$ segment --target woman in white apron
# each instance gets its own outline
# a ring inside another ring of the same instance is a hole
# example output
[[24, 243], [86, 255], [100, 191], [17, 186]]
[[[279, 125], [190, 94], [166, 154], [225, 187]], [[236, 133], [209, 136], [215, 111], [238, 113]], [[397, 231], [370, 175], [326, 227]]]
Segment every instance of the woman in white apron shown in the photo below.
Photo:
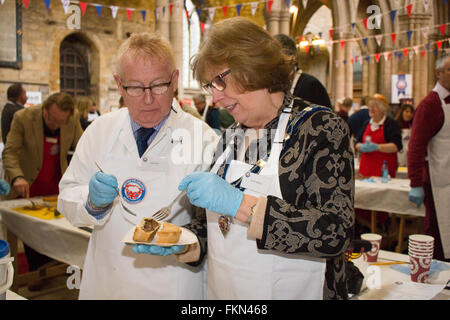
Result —
[[[226, 131], [216, 152], [216, 160], [210, 172], [199, 172], [186, 176], [179, 185], [180, 190], [186, 189], [191, 203], [207, 210], [206, 233], [199, 221], [190, 224], [202, 244], [207, 233], [208, 258], [207, 281], [207, 299], [343, 299], [347, 298], [344, 252], [349, 248], [354, 220], [353, 205], [354, 182], [349, 132], [346, 123], [327, 108], [307, 105], [302, 102], [300, 107], [292, 107], [293, 98], [289, 92], [292, 63], [287, 56], [281, 54], [281, 47], [266, 31], [245, 18], [230, 18], [215, 24], [206, 36], [193, 63], [195, 77], [211, 91], [215, 104], [227, 109], [238, 122]], [[205, 252], [198, 252], [196, 257], [202, 257]]]
[[413, 119], [414, 108], [410, 103], [405, 103], [399, 109], [395, 118], [401, 130], [402, 142], [403, 147], [402, 150], [398, 151], [398, 165], [401, 167], [407, 167], [407, 154], [409, 142], [411, 134], [412, 123]]

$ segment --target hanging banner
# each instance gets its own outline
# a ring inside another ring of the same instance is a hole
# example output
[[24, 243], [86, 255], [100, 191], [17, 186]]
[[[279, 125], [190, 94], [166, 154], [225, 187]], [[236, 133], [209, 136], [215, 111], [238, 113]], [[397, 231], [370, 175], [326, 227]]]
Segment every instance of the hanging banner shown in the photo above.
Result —
[[118, 10], [118, 6], [110, 6], [113, 18], [114, 19], [116, 19], [117, 14]]
[[252, 2], [251, 4], [251, 8], [252, 16], [254, 16], [256, 12], [256, 10], [258, 6], [258, 2]]
[[394, 74], [393, 76], [392, 74], [391, 87], [391, 103], [396, 104], [400, 102], [400, 99], [408, 98], [412, 98], [412, 75], [410, 74]]

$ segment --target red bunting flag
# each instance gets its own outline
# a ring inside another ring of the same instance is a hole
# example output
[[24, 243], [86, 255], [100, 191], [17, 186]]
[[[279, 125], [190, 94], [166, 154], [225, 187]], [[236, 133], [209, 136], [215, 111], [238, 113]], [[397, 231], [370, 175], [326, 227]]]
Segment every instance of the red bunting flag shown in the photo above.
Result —
[[187, 9], [185, 10], [186, 16], [187, 21], [189, 21], [189, 13]]
[[227, 14], [227, 12], [228, 6], [222, 6], [222, 10], [224, 15], [225, 18]]
[[81, 2], [80, 0], [79, 5], [80, 7], [82, 12], [82, 16], [84, 16], [86, 11], [87, 5], [87, 3], [85, 2]]
[[132, 10], [128, 8], [126, 9], [127, 15], [128, 20], [130, 20], [132, 15]]
[[351, 63], [353, 66], [354, 62], [354, 58], [351, 58]]
[[205, 29], [205, 23], [203, 22], [201, 22], [201, 32], [204, 33]]
[[333, 36], [333, 29], [329, 29], [329, 34], [331, 40]]
[[310, 47], [309, 43], [308, 45], [305, 46], [305, 53], [308, 54]]
[[391, 38], [394, 45], [395, 43], [395, 42], [397, 34], [395, 33], [391, 33]]
[[380, 53], [376, 53], [375, 56], [377, 63], [379, 62], [380, 58]]
[[363, 23], [366, 30], [368, 29], [367, 22], [368, 24], [368, 18], [367, 18], [363, 20]]
[[267, 3], [267, 10], [270, 15], [270, 13], [271, 9], [274, 1], [273, 0], [269, 0]]
[[23, 3], [25, 7], [25, 9], [28, 9], [29, 1], [30, 0], [23, 0]]
[[340, 43], [340, 48], [343, 49], [345, 45], [346, 40], [345, 42], [345, 40], [341, 40]]
[[408, 54], [408, 52], [409, 49], [408, 48], [404, 48], [403, 51], [403, 52], [405, 56], [406, 58]]
[[439, 24], [439, 29], [443, 37], [444, 35], [445, 37], [446, 25], [446, 24], [441, 24], [440, 26]]
[[172, 16], [173, 10], [173, 4], [172, 2], [169, 6], [170, 16]]
[[411, 18], [412, 8], [413, 4], [410, 4], [406, 6], [408, 17]]
[[423, 58], [424, 58], [426, 51], [424, 50], [423, 49], [420, 53], [422, 57]]
[[440, 49], [442, 45], [442, 40], [441, 42], [440, 40], [436, 42], [437, 49], [440, 50]]

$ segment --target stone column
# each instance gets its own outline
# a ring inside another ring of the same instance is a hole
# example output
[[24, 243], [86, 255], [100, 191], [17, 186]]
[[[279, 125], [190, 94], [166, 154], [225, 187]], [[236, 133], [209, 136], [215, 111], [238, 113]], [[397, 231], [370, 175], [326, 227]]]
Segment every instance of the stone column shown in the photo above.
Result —
[[182, 68], [183, 58], [183, 5], [182, 3], [177, 6], [176, 2], [179, 2], [179, 0], [170, 0], [173, 5], [173, 10], [171, 18], [170, 15], [170, 11], [168, 14], [170, 18], [170, 34], [169, 38], [174, 52], [176, 67], [179, 71], [179, 80], [178, 87], [179, 97], [183, 97], [183, 72]]
[[285, 8], [280, 11], [279, 34], [280, 33], [288, 35], [290, 34], [290, 28], [291, 20], [290, 22], [291, 15], [289, 11], [289, 8]]
[[[156, 31], [157, 31], [162, 35], [168, 39], [170, 38], [169, 29], [169, 20], [170, 16], [169, 7], [169, 1], [167, 0], [156, 0], [155, 7], [159, 11], [159, 15], [156, 19], [155, 23], [156, 27]], [[165, 9], [163, 12], [163, 7], [165, 7]]]
[[279, 23], [280, 17], [280, 11], [278, 10], [274, 10], [273, 7], [270, 13], [267, 18], [267, 30], [271, 35], [275, 35], [280, 33]]
[[[345, 80], [346, 76], [345, 69], [343, 61], [345, 57], [345, 51], [339, 47], [341, 43], [337, 42], [333, 44], [333, 62], [332, 60], [334, 70], [333, 73], [333, 100], [334, 98], [333, 104], [336, 105], [337, 100], [341, 99], [345, 97]], [[336, 60], [338, 61], [338, 65], [336, 67]]]
[[[345, 89], [344, 93], [345, 97], [348, 97], [353, 98], [353, 65], [351, 62], [352, 57], [353, 41], [347, 41], [345, 45], [345, 58], [346, 62], [344, 66], [345, 72]], [[351, 35], [347, 35], [346, 38], [350, 38], [353, 36]]]

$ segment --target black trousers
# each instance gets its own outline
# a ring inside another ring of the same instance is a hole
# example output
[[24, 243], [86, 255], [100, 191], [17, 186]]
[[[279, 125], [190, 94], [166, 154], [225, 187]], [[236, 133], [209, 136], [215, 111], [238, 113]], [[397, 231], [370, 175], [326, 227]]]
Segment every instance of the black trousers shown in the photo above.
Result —
[[45, 264], [51, 261], [52, 261], [52, 259], [46, 256], [39, 253], [24, 243], [24, 249], [25, 253], [28, 263], [30, 272], [35, 271]]

